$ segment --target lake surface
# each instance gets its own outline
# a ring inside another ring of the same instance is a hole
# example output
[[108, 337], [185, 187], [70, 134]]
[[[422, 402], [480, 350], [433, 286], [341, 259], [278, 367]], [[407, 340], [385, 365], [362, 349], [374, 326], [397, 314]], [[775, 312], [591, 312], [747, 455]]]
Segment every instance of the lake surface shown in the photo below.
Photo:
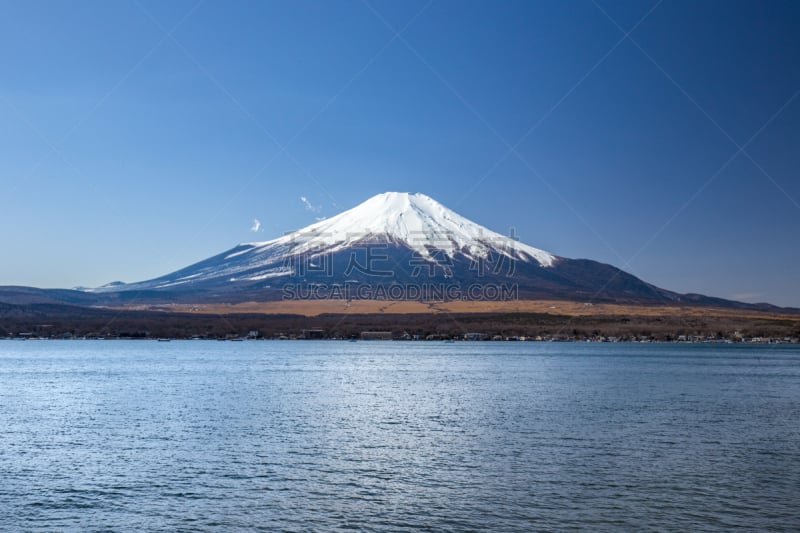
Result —
[[81, 341], [0, 341], [0, 530], [287, 530], [296, 531], [375, 530], [525, 531], [536, 530], [800, 530], [800, 346], [776, 346], [530, 343], [345, 342]]

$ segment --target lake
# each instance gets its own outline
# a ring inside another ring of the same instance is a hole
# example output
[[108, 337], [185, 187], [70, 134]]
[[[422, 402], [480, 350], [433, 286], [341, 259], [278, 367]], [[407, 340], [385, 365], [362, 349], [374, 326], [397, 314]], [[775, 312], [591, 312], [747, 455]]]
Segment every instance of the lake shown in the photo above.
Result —
[[0, 349], [0, 530], [216, 530], [249, 529], [305, 531], [358, 530], [388, 531], [447, 530], [524, 531], [539, 530], [797, 530], [800, 526], [800, 346], [474, 342], [182, 341], [1, 341]]

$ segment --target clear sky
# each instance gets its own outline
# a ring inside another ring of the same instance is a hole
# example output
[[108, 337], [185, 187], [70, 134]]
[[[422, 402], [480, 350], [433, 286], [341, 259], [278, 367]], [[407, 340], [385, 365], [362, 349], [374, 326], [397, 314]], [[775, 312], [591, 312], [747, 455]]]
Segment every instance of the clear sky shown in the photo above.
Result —
[[512, 2], [338, 0], [324, 1], [0, 1], [0, 283], [52, 287], [95, 286], [114, 280], [137, 281], [167, 273], [246, 241], [267, 240], [337, 213], [385, 190], [423, 192], [474, 221], [502, 233], [513, 227], [524, 242], [566, 257], [584, 257], [611, 263], [666, 289], [800, 307], [800, 3], [788, 1], [532, 1]]

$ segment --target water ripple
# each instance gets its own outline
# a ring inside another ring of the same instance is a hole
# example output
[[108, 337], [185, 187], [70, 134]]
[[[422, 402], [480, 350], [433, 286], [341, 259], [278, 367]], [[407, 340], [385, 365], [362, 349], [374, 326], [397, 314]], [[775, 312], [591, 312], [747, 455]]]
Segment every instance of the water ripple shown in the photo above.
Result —
[[417, 343], [255, 342], [241, 343], [56, 342], [0, 343], [0, 530], [72, 530], [455, 531], [606, 530], [669, 531], [737, 529], [787, 531], [800, 529], [800, 353], [791, 347], [736, 347], [538, 344], [534, 343]]

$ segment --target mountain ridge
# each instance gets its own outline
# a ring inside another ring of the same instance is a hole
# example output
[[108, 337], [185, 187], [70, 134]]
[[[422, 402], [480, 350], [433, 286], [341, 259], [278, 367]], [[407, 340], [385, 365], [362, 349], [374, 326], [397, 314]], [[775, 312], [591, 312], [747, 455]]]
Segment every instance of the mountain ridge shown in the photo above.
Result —
[[128, 284], [111, 284], [89, 290], [97, 292], [148, 288], [165, 289], [183, 284], [226, 279], [241, 282], [258, 282], [270, 279], [291, 276], [295, 272], [286, 257], [304, 255], [309, 261], [309, 268], [314, 258], [327, 254], [336, 254], [352, 248], [381, 245], [405, 247], [422, 261], [437, 263], [445, 257], [452, 259], [457, 254], [474, 262], [484, 262], [490, 254], [497, 254], [496, 261], [502, 258], [527, 263], [535, 262], [544, 267], [551, 267], [559, 257], [490, 230], [469, 220], [422, 194], [388, 192], [374, 196], [351, 209], [288, 234], [268, 241], [242, 243], [227, 251], [169, 274], [150, 280]]
[[675, 293], [646, 282], [614, 266], [587, 259], [564, 258], [493, 231], [462, 216], [423, 194], [389, 192], [376, 195], [341, 213], [275, 239], [240, 244], [218, 254], [157, 278], [133, 283], [114, 282], [100, 287], [73, 292], [24, 288], [0, 288], [0, 296], [22, 302], [75, 303], [79, 305], [126, 305], [132, 302], [221, 303], [307, 299], [363, 299], [492, 301], [497, 300], [562, 300], [591, 303], [711, 305], [756, 309], [781, 309], [767, 304], [749, 304], [700, 295]]

